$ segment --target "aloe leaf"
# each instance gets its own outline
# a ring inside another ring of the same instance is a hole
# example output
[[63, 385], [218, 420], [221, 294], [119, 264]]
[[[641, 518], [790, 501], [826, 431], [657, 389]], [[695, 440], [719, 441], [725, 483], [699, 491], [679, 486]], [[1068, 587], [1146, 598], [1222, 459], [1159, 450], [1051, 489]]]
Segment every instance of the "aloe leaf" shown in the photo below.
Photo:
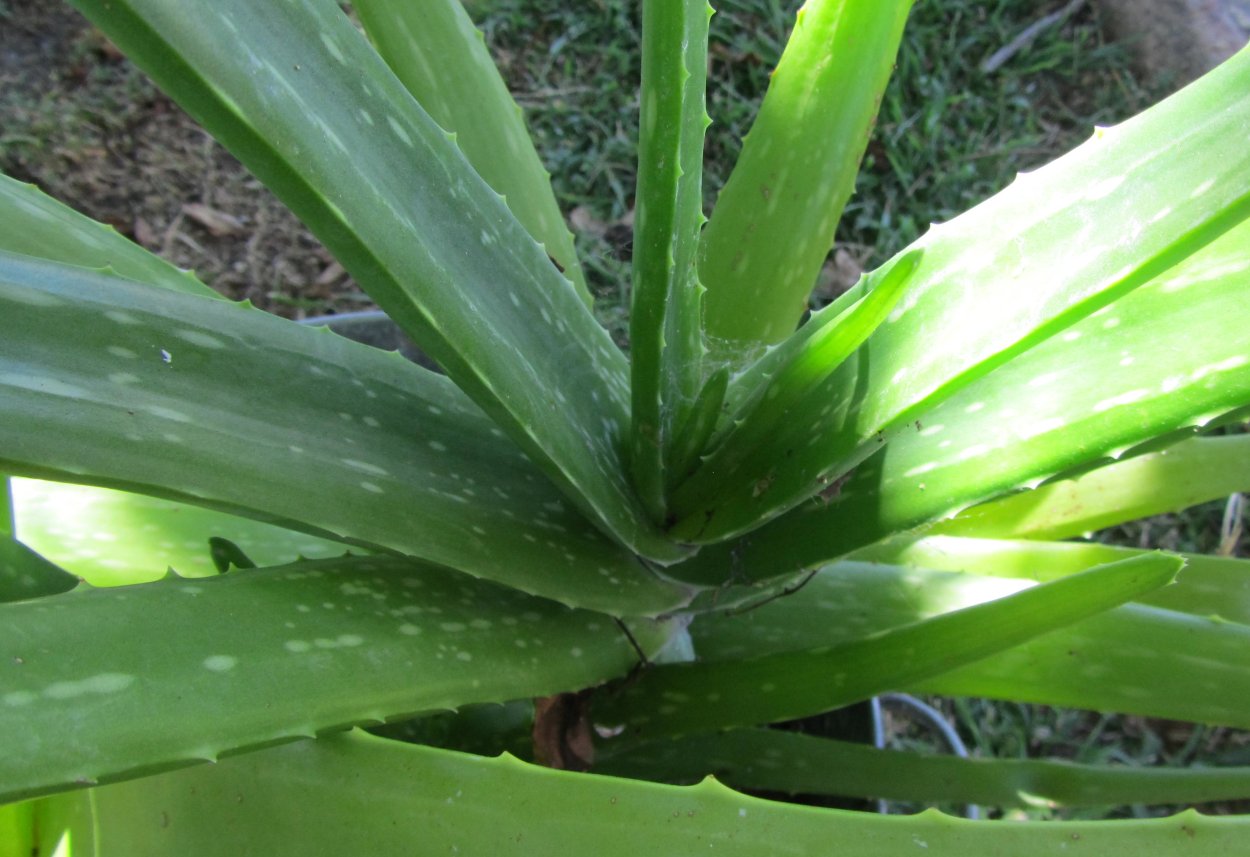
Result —
[[317, 559], [341, 556], [344, 544], [255, 520], [150, 496], [82, 485], [19, 478], [13, 480], [18, 523], [24, 543], [96, 587], [157, 581], [171, 568], [184, 578], [216, 575], [209, 548], [209, 537], [228, 538], [261, 566], [280, 565], [300, 558]]
[[699, 273], [707, 288], [705, 326], [719, 354], [731, 358], [758, 345], [779, 343], [795, 329], [834, 237], [842, 209], [854, 188], [855, 179], [899, 45], [912, 0], [891, 0], [869, 4], [840, 0], [810, 0], [803, 6], [734, 170], [719, 197], [700, 245]]
[[15, 519], [12, 495], [12, 487], [10, 478], [0, 473], [0, 538], [12, 537], [15, 531]]
[[31, 857], [40, 853], [36, 845], [35, 806], [32, 801], [0, 806], [0, 857]]
[[701, 293], [695, 266], [702, 211], [702, 162], [704, 133], [709, 121], [705, 107], [709, 7], [706, 0], [647, 0], [643, 4], [641, 114], [636, 211], [634, 232], [632, 313], [630, 329], [632, 369], [631, 471], [640, 496], [654, 519], [661, 522], [666, 514], [665, 489], [678, 435], [700, 391], [702, 350]]
[[1105, 565], [984, 603], [837, 645], [710, 663], [695, 640], [695, 647], [703, 662], [657, 666], [624, 686], [599, 694], [591, 716], [606, 727], [625, 726], [627, 742], [798, 718], [859, 701], [883, 691], [905, 687], [1092, 616], [1167, 584], [1184, 564], [1180, 558], [1157, 554]]
[[695, 783], [710, 773], [732, 787], [777, 793], [834, 795], [950, 804], [955, 803], [1006, 807], [1115, 806], [1134, 804], [1186, 804], [1239, 799], [1250, 795], [1250, 767], [1206, 768], [1113, 767], [1046, 760], [971, 758], [890, 750], [781, 730], [741, 729], [714, 735], [697, 735], [644, 745], [596, 764], [596, 773], [635, 778], [658, 778], [669, 783]]
[[678, 578], [709, 582], [724, 581], [726, 568], [742, 579], [763, 579], [813, 567], [890, 536], [951, 515], [967, 507], [1077, 469], [1089, 469], [1157, 438], [1176, 439], [1250, 402], [1250, 326], [1244, 325], [1245, 293], [1250, 284], [1249, 225], [1242, 225], [1171, 271], [978, 380], [892, 436], [882, 453], [861, 465], [835, 495], [822, 497], [740, 540], [702, 551], [693, 561], [669, 569]]
[[[12, 800], [86, 784], [132, 777], [329, 730], [466, 704], [576, 690], [626, 673], [638, 658], [631, 643], [608, 617], [570, 608], [403, 558], [367, 557], [302, 562], [272, 569], [241, 571], [190, 581], [172, 577], [153, 583], [106, 589], [82, 588], [59, 596], [0, 606], [0, 688], [0, 800]], [[666, 625], [636, 623], [632, 636], [653, 653], [667, 637]]]
[[[1062, 627], [971, 664], [891, 688], [944, 695], [969, 695], [1250, 728], [1250, 626], [1132, 603]], [[1030, 581], [843, 561], [829, 567], [790, 597], [776, 599], [747, 614], [703, 617], [689, 628], [695, 648], [703, 662], [728, 671], [744, 658], [832, 645], [834, 651], [897, 629], [923, 628], [925, 622], [984, 607], [987, 600], [1030, 591]], [[832, 681], [828, 674], [816, 681]]]
[[573, 237], [563, 220], [546, 170], [529, 135], [521, 109], [511, 97], [482, 37], [459, 0], [442, 0], [419, 4], [394, 0], [365, 0], [352, 4], [370, 38], [387, 64], [435, 122], [456, 135], [456, 143], [472, 166], [492, 188], [505, 197], [509, 209], [557, 263], [589, 307], [592, 301], [574, 246]]
[[[936, 535], [920, 538], [901, 538], [856, 552], [854, 559], [935, 570], [1040, 581], [1056, 579], [1096, 565], [1145, 554], [1150, 551], [1093, 543], [1005, 540]], [[1226, 621], [1250, 625], [1250, 560], [1195, 554], [1181, 554], [1187, 562], [1175, 584], [1139, 597], [1137, 602], [1202, 617], [1217, 617]]]
[[1250, 491], [1250, 434], [1192, 439], [1164, 449], [1098, 468], [1073, 479], [1056, 482], [966, 509], [955, 518], [938, 523], [929, 532], [946, 534], [1006, 538], [1053, 539], [1070, 538], [1132, 520], [1175, 511], [1241, 491]]
[[451, 136], [422, 110], [333, 0], [294, 4], [223, 0], [208, 12], [190, 0], [74, 0], [78, 7], [294, 210], [384, 310], [459, 384], [584, 512], [633, 551], [666, 562], [688, 553], [664, 539], [647, 519], [626, 479], [622, 448], [628, 424], [628, 363], [572, 286], [460, 152]]
[[[723, 539], [742, 533], [825, 489], [830, 479], [846, 471], [980, 377], [1096, 313], [1104, 331], [1125, 320], [1118, 311], [1121, 298], [1198, 251], [1250, 215], [1250, 147], [1244, 146], [1244, 126], [1250, 115], [1250, 49], [1191, 86], [1119, 127], [1098, 130], [1092, 140], [1037, 172], [1021, 177], [1004, 191], [951, 222], [935, 227], [911, 247], [924, 253], [901, 302], [860, 351], [810, 396], [807, 409], [794, 415], [771, 447], [795, 451], [789, 459], [753, 458], [731, 473], [721, 473], [724, 502], [701, 510], [685, 510], [692, 520], [701, 515], [699, 541]], [[1048, 400], [1058, 393], [1025, 386], [1014, 397]], [[1117, 407], [1113, 399], [1098, 397], [1104, 409]], [[1174, 325], [1173, 318], [1158, 318], [1155, 325]], [[1070, 358], [1063, 371], [1076, 372]]]
[[0, 255], [0, 412], [0, 471], [131, 490], [242, 515], [373, 549], [408, 554], [578, 605], [642, 615], [672, 609], [688, 598], [587, 522], [483, 413], [447, 380], [385, 352], [226, 301], [208, 300], [35, 259]]
[[[784, 428], [800, 413], [810, 410], [812, 397], [820, 385], [864, 343], [900, 299], [922, 253], [916, 252], [905, 255], [885, 273], [876, 286], [850, 308], [831, 307], [812, 318], [813, 332], [803, 337], [794, 337], [775, 350], [790, 352], [751, 397], [742, 403], [712, 451], [703, 458], [701, 467], [672, 494], [672, 513], [679, 518], [670, 533], [676, 537], [696, 541], [704, 537], [704, 527], [717, 508], [721, 508], [720, 524], [726, 527], [724, 507], [752, 508], [755, 498], [772, 490], [776, 469], [771, 469], [754, 485], [733, 487], [743, 496], [727, 498], [724, 474], [749, 468], [754, 461], [780, 462], [795, 455], [797, 450], [787, 442]], [[829, 483], [841, 473], [825, 475]]]
[[24, 544], [12, 538], [0, 537], [0, 603], [30, 599], [67, 591], [75, 587], [79, 582], [77, 578], [43, 557]]
[[49, 197], [32, 185], [18, 182], [0, 173], [0, 250], [91, 268], [108, 268], [120, 276], [186, 293], [219, 298], [223, 297], [188, 272], [182, 271], [120, 235], [112, 227], [98, 223]]
[[53, 822], [59, 817], [72, 819], [68, 839], [98, 857], [248, 852], [331, 855], [356, 852], [365, 841], [371, 855], [412, 855], [415, 842], [421, 853], [548, 855], [592, 852], [606, 857], [704, 852], [746, 857], [777, 852], [779, 842], [794, 854], [852, 853], [869, 857], [915, 853], [941, 857], [994, 853], [1041, 857], [1070, 854], [1075, 844], [1105, 857], [1136, 857], [1144, 853], [1238, 853], [1250, 827], [1244, 816], [1206, 817], [1190, 810], [1169, 818], [1104, 822], [974, 822], [929, 812], [913, 816], [890, 816], [813, 808], [768, 801], [735, 792], [710, 779], [686, 788], [540, 768], [506, 756], [492, 759], [415, 745], [404, 745], [356, 732], [225, 759], [217, 765], [192, 768], [41, 803], [40, 832], [50, 849], [66, 828]]

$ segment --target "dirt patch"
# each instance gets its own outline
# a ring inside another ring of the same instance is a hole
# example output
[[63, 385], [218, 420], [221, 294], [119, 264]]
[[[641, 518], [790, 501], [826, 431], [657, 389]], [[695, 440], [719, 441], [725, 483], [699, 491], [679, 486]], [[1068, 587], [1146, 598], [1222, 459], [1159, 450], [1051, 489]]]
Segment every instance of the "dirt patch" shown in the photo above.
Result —
[[39, 185], [45, 192], [121, 232], [180, 267], [194, 270], [205, 282], [234, 299], [246, 298], [264, 309], [293, 318], [363, 309], [373, 306], [329, 254], [277, 199], [112, 47], [93, 27], [67, 5], [46, 0], [8, 0], [0, 5], [0, 172]]

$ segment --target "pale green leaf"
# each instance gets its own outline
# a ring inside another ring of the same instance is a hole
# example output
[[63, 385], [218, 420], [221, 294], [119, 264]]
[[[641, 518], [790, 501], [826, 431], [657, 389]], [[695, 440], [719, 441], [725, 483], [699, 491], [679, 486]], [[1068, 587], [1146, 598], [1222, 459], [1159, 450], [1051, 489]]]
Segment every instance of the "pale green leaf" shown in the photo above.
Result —
[[643, 7], [641, 107], [637, 193], [632, 263], [631, 368], [631, 473], [642, 500], [656, 522], [667, 517], [665, 492], [682, 429], [701, 390], [703, 349], [700, 288], [695, 261], [702, 222], [702, 170], [703, 138], [708, 122], [705, 106], [709, 7], [706, 0], [645, 0]]
[[459, 0], [416, 3], [397, 0], [358, 0], [352, 5], [381, 56], [436, 123], [456, 135], [456, 143], [474, 168], [492, 188], [505, 197], [509, 209], [556, 262], [577, 288], [587, 306], [592, 302], [571, 235], [561, 215], [549, 178], [526, 127], [522, 111], [513, 99], [482, 37]]
[[933, 533], [999, 538], [1065, 539], [1137, 519], [1176, 511], [1237, 492], [1250, 491], [1250, 434], [1194, 439], [1164, 449], [1105, 466], [1072, 479], [1055, 482], [966, 509], [954, 518], [939, 523], [929, 530]]
[[[914, 684], [1095, 615], [1169, 583], [1183, 564], [1181, 558], [1158, 554], [1100, 566], [1085, 572], [911, 624], [897, 623], [880, 632], [831, 645], [740, 653], [733, 660], [709, 660], [697, 635], [693, 641], [700, 662], [656, 666], [625, 685], [598, 694], [592, 713], [595, 722], [609, 728], [625, 726], [624, 742], [799, 718], [859, 701], [881, 692]], [[736, 618], [749, 624], [748, 613]], [[692, 636], [701, 623], [693, 623]]]
[[[1179, 388], [1199, 386], [1204, 376], [1186, 372], [1227, 373], [1241, 365], [1199, 362], [1188, 352], [1200, 329], [1166, 314], [1153, 319], [1154, 330], [1190, 340], [1172, 356], [1141, 337], [1122, 345], [1138, 363], [1155, 364], [1151, 383], [1117, 393], [1100, 391], [1142, 371], [1095, 373], [1084, 362], [1096, 355], [1109, 360], [1110, 335], [1087, 345], [1094, 325], [1101, 334], [1131, 320], [1120, 311], [1121, 298], [1185, 260], [1250, 215], [1250, 150], [1243, 131], [1250, 118], [1250, 49], [1184, 90], [1118, 127], [1097, 130], [1093, 139], [950, 222], [936, 227], [911, 246], [924, 253], [900, 303], [861, 349], [811, 395], [811, 407], [771, 439], [768, 453], [749, 458], [731, 472], [719, 473], [721, 501], [705, 508], [680, 510], [698, 525], [699, 541], [713, 541], [744, 533], [821, 491], [896, 435], [913, 431], [916, 419], [945, 425], [956, 393], [963, 407], [995, 403], [965, 395], [968, 385], [1000, 366], [1009, 371], [1029, 349], [1072, 332], [1073, 324], [1087, 318], [1079, 367], [1071, 348], [1062, 349], [1068, 381], [1044, 387], [1038, 376], [1026, 376], [1009, 404], [1017, 413], [996, 418], [997, 431], [1040, 434], [1049, 426], [1039, 418], [1026, 422], [1019, 412], [1051, 404], [1070, 387], [1092, 394], [1093, 418], [1116, 416], [1127, 427], [1126, 409], [1142, 409], [1142, 401], [1172, 392], [1158, 380], [1172, 378]], [[947, 465], [968, 448], [987, 444], [988, 425], [978, 438], [945, 453], [934, 451], [914, 465]], [[1248, 363], [1244, 324], [1223, 347]], [[1243, 242], [1220, 261], [1241, 271], [1248, 262]], [[968, 459], [958, 459], [960, 472], [982, 470]], [[1171, 372], [1157, 368], [1160, 358], [1177, 365]], [[991, 383], [1005, 401], [1003, 385]], [[831, 532], [854, 528], [830, 525]]]
[[478, 408], [446, 379], [385, 352], [229, 302], [209, 300], [44, 261], [0, 255], [0, 409], [0, 471], [119, 488], [206, 506], [374, 549], [408, 554], [579, 605], [638, 614], [671, 610], [687, 598], [591, 525]]
[[[1250, 728], [1250, 626], [1133, 603], [1062, 627], [973, 663], [885, 689], [952, 695], [967, 695]], [[766, 653], [805, 652], [816, 646], [833, 646], [835, 651], [891, 632], [923, 628], [926, 621], [959, 616], [962, 612], [987, 606], [985, 602], [1031, 591], [1031, 581], [843, 561], [829, 567], [798, 591], [746, 613], [702, 618], [691, 625], [693, 644], [703, 662], [729, 675], [745, 659]], [[973, 639], [983, 633], [975, 627], [967, 632]]]
[[243, 517], [145, 495], [83, 485], [14, 478], [13, 483], [18, 526], [24, 543], [96, 587], [148, 582], [161, 578], [171, 568], [184, 578], [216, 575], [210, 552], [209, 537], [222, 537], [237, 545], [260, 566], [280, 565], [300, 558], [317, 559], [341, 556], [344, 544]]
[[732, 787], [777, 793], [835, 795], [905, 801], [1009, 807], [1114, 806], [1134, 804], [1190, 804], [1250, 797], [1250, 767], [1192, 768], [1105, 766], [1046, 760], [979, 758], [883, 749], [783, 730], [743, 729], [712, 735], [698, 735], [643, 745], [596, 765], [595, 770], [604, 774], [691, 784], [711, 774]]
[[[1004, 540], [937, 535], [917, 538], [903, 537], [856, 552], [854, 559], [935, 570], [950, 571], [1042, 582], [1075, 573], [1095, 565], [1145, 554], [1150, 551], [1106, 544], [1083, 542], [1053, 542], [1030, 540]], [[1187, 561], [1175, 584], [1139, 597], [1137, 602], [1203, 617], [1219, 617], [1224, 620], [1250, 625], [1250, 560], [1194, 554], [1181, 554]]]
[[187, 272], [182, 271], [120, 235], [113, 228], [94, 221], [45, 195], [34, 186], [22, 183], [0, 174], [0, 250], [28, 255], [88, 268], [107, 269], [126, 278], [196, 295], [221, 298], [219, 294]]
[[741, 579], [763, 579], [811, 568], [879, 540], [953, 514], [969, 506], [1041, 482], [1068, 471], [1093, 467], [1159, 438], [1177, 440], [1250, 401], [1250, 325], [1245, 324], [1245, 295], [1250, 283], [1250, 225], [1243, 225], [1160, 277], [995, 370], [894, 434], [881, 453], [860, 466], [847, 483], [741, 540], [704, 550], [692, 561], [669, 570], [678, 577], [709, 582], [725, 581], [728, 568]]
[[[638, 658], [630, 641], [609, 617], [570, 608], [410, 560], [383, 556], [313, 561], [192, 580], [171, 577], [152, 583], [105, 589], [86, 587], [57, 596], [0, 606], [0, 800], [11, 800], [93, 783], [133, 777], [356, 724], [374, 724], [399, 717], [463, 705], [576, 690], [626, 673]], [[645, 651], [654, 652], [669, 634], [663, 623], [638, 622], [631, 631]]]
[[41, 802], [40, 832], [49, 851], [68, 828], [68, 840], [94, 857], [195, 857], [253, 852], [334, 857], [366, 850], [377, 857], [410, 857], [414, 854], [515, 855], [521, 857], [592, 853], [606, 857], [710, 852], [731, 857], [757, 857], [762, 854], [852, 854], [870, 857], [923, 854], [927, 857], [966, 857], [970, 854], [1009, 854], [1015, 857], [1057, 857], [1071, 854], [1075, 844], [1101, 857], [1237, 853], [1250, 833], [1245, 817], [1206, 817], [1190, 811], [1168, 818], [1111, 822], [973, 822], [929, 812], [914, 816], [888, 816], [796, 806], [743, 795], [710, 780], [693, 787], [668, 786], [534, 767], [507, 756], [490, 759], [351, 733], [262, 751], [156, 777]]
[[706, 326], [716, 354], [736, 361], [759, 346], [779, 343], [795, 329], [833, 240], [842, 209], [854, 189], [855, 179], [898, 48], [912, 0], [880, 0], [870, 3], [847, 0], [810, 0], [803, 6], [734, 170], [719, 197], [701, 242], [699, 273], [707, 288]]
[[635, 552], [668, 562], [688, 553], [663, 537], [643, 512], [627, 480], [623, 451], [629, 423], [627, 362], [569, 282], [459, 150], [453, 139], [420, 107], [333, 0], [281, 3], [220, 0], [209, 11], [191, 0], [73, 0], [90, 19], [294, 210], [372, 297], [590, 518]]

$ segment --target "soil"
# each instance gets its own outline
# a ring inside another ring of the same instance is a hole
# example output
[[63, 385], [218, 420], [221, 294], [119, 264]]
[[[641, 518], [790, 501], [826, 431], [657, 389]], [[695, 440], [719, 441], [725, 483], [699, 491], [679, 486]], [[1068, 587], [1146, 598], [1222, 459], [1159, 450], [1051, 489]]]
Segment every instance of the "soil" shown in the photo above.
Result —
[[0, 172], [35, 184], [55, 198], [100, 221], [183, 268], [193, 269], [202, 280], [233, 299], [247, 299], [267, 310], [293, 318], [366, 309], [373, 305], [313, 236], [230, 155], [116, 51], [81, 15], [63, 3], [46, 0], [0, 0]]

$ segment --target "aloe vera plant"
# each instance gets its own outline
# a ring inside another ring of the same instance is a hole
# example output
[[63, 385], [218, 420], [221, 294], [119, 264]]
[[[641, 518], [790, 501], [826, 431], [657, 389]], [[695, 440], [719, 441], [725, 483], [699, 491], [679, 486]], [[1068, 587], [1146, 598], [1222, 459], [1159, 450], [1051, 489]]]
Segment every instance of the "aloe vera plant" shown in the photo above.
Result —
[[1250, 488], [1247, 436], [1193, 437], [1244, 417], [1250, 407], [1250, 145], [1250, 51], [928, 233], [805, 321], [806, 296], [831, 245], [912, 3], [808, 0], [730, 181], [706, 220], [700, 187], [709, 11], [703, 0], [645, 0], [630, 357], [596, 324], [570, 237], [520, 116], [459, 0], [356, 0], [361, 29], [332, 1], [73, 0], [78, 7], [288, 203], [445, 374], [236, 303], [26, 185], [0, 180], [0, 551], [0, 853], [546, 853], [773, 852], [781, 840], [797, 853], [1059, 854], [1077, 841], [1100, 854], [1227, 853], [1245, 841], [1250, 822], [1192, 813], [1148, 821], [974, 824], [934, 813], [893, 818], [768, 802], [728, 788], [1011, 804], [1186, 803], [1250, 795], [1250, 769], [1159, 771], [916, 758], [763, 728], [898, 690], [987, 696], [1250, 727], [1250, 568], [1243, 560], [1187, 557], [1062, 541], [1085, 531]]

